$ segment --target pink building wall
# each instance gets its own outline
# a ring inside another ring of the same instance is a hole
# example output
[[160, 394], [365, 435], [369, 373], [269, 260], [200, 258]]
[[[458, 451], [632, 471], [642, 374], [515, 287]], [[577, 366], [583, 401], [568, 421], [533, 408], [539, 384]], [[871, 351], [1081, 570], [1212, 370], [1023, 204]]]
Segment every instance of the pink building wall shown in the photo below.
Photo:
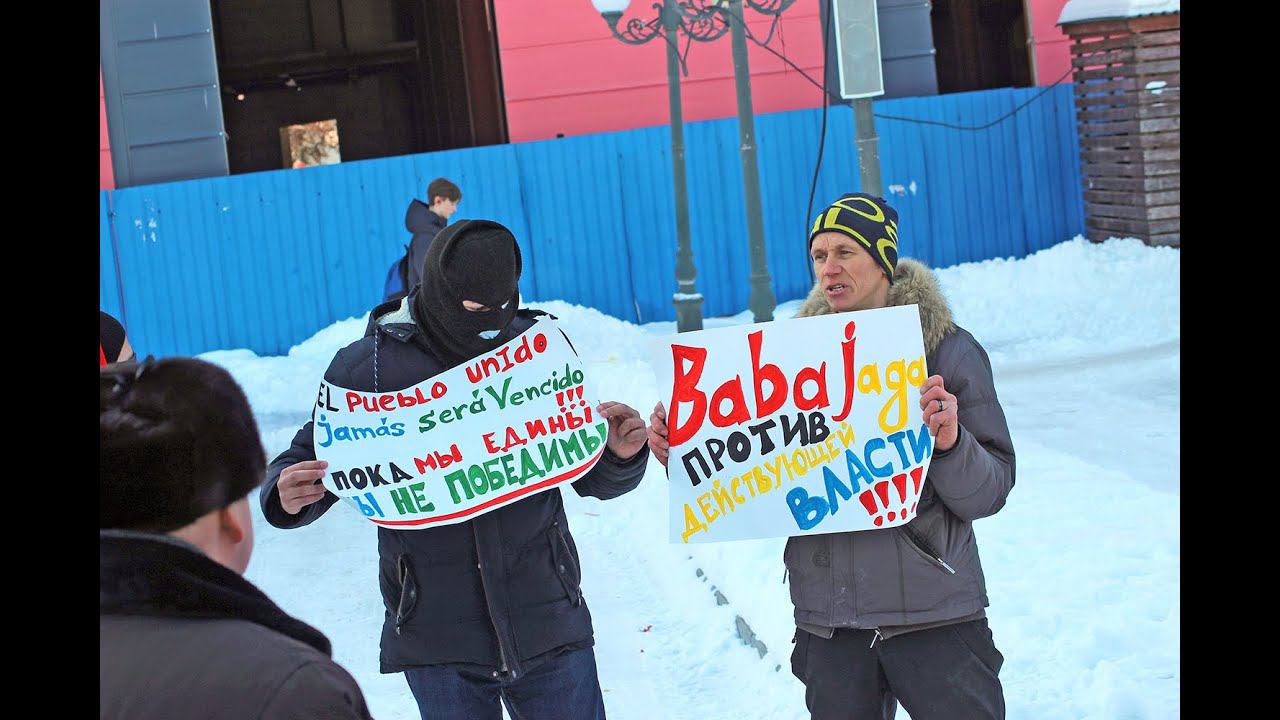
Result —
[[[627, 45], [616, 39], [589, 0], [495, 0], [495, 11], [510, 138], [514, 142], [553, 138], [560, 132], [566, 136], [669, 124], [666, 45], [659, 38], [641, 46]], [[736, 116], [736, 103], [729, 33], [710, 43], [693, 42], [687, 57], [689, 75], [681, 78], [685, 122]], [[780, 59], [747, 40], [754, 111], [764, 113], [820, 106], [822, 90], [806, 81]], [[800, 0], [784, 13], [770, 45], [815, 78], [821, 78], [822, 60], [819, 0]], [[747, 26], [761, 41], [768, 34], [771, 19], [746, 7]], [[646, 21], [656, 15], [649, 0], [633, 0], [619, 26], [633, 17]]]
[[[1050, 85], [1062, 78], [1070, 68], [1070, 40], [1055, 24], [1067, 0], [1025, 0], [1024, 6], [1031, 17], [1031, 33], [1033, 48], [1035, 81], [1037, 85]], [[1068, 83], [1071, 79], [1068, 75], [1063, 81]]]
[[107, 120], [105, 109], [105, 93], [103, 87], [102, 77], [100, 68], [100, 190], [114, 189], [114, 179], [110, 151]]
[[[615, 38], [589, 0], [495, 0], [494, 5], [510, 137], [513, 142], [668, 124], [665, 44], [659, 38], [641, 46], [628, 46]], [[711, 43], [693, 43], [688, 55], [689, 75], [681, 77], [684, 118], [689, 122], [737, 115], [729, 34]], [[780, 59], [748, 41], [754, 112], [761, 113], [819, 107], [822, 93]], [[1055, 24], [1066, 0], [1023, 0], [1030, 22], [1036, 84], [1051, 85], [1070, 68], [1069, 41]], [[821, 27], [818, 0], [799, 0], [783, 14], [776, 36], [769, 44], [815, 78], [822, 75]], [[647, 20], [655, 16], [651, 0], [633, 0], [619, 26], [632, 18]], [[767, 17], [747, 8], [745, 14], [751, 31], [763, 41], [771, 23]]]
[[[551, 138], [562, 132], [566, 136], [669, 124], [665, 45], [659, 38], [641, 46], [626, 45], [614, 37], [589, 0], [495, 0], [494, 4], [510, 137], [512, 143]], [[689, 122], [737, 115], [729, 34], [711, 43], [693, 43], [687, 55], [689, 75], [681, 77], [684, 119]], [[754, 112], [765, 113], [820, 106], [822, 92], [772, 54], [748, 41]], [[1038, 85], [1052, 84], [1070, 68], [1069, 40], [1055, 24], [1067, 0], [1025, 0], [1032, 34], [1035, 80]], [[822, 75], [820, 0], [800, 0], [784, 13], [770, 45], [816, 79]], [[100, 68], [100, 189], [115, 188]], [[762, 41], [769, 31], [770, 19], [747, 8], [745, 14], [751, 31]], [[654, 16], [650, 1], [633, 0], [621, 23], [635, 17], [646, 20]]]

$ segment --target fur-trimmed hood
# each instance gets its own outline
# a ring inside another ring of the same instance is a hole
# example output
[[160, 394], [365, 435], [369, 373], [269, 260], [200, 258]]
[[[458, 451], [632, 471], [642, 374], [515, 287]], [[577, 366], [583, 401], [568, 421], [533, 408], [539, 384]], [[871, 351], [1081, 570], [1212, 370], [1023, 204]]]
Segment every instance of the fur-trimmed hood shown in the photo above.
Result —
[[[956, 329], [946, 298], [942, 292], [932, 271], [921, 262], [902, 257], [898, 263], [888, 293], [887, 306], [918, 304], [926, 354], [932, 354], [944, 338]], [[807, 317], [831, 314], [835, 312], [828, 303], [819, 279], [794, 317]]]

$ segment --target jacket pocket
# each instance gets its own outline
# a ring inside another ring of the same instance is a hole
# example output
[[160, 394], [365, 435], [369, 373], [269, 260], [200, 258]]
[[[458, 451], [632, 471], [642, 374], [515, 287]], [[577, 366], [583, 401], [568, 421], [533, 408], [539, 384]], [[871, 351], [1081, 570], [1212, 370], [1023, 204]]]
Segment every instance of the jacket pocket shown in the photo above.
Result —
[[575, 607], [580, 605], [582, 600], [582, 592], [580, 586], [581, 575], [577, 560], [574, 556], [572, 549], [560, 528], [558, 520], [552, 526], [547, 536], [551, 547], [551, 556], [556, 574], [564, 588], [569, 599]]
[[954, 624], [949, 626], [958, 641], [997, 677], [1004, 663], [1004, 657], [994, 644], [993, 637], [986, 617], [978, 620]]
[[[833, 610], [833, 595], [830, 590], [835, 580], [831, 566], [832, 542], [833, 534], [794, 536], [788, 538], [784, 551], [784, 565], [788, 574], [789, 593], [794, 607], [797, 611], [809, 614], [816, 614], [827, 619], [820, 622], [828, 622]], [[809, 617], [807, 621], [816, 621]]]
[[899, 534], [907, 545], [918, 554], [929, 562], [933, 566], [943, 572], [954, 575], [956, 571], [947, 560], [939, 553], [935, 551], [905, 526], [898, 526]]
[[386, 569], [382, 574], [381, 580], [384, 600], [388, 612], [394, 619], [395, 633], [400, 636], [403, 627], [413, 615], [418, 599], [419, 592], [410, 554], [404, 553], [397, 557], [394, 566]]
[[793, 639], [794, 646], [791, 658], [791, 667], [793, 675], [803, 682], [807, 682], [808, 649], [811, 634], [797, 627]]

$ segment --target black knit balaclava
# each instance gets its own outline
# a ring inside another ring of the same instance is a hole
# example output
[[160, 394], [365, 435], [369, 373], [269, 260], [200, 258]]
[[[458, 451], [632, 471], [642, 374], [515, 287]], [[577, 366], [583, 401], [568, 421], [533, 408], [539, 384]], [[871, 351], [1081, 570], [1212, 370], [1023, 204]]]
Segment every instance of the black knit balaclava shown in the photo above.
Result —
[[[493, 349], [507, 342], [515, 334], [510, 327], [519, 306], [518, 282], [522, 268], [521, 253], [512, 232], [500, 223], [486, 220], [466, 220], [448, 226], [434, 238], [425, 256], [421, 284], [413, 308], [416, 322], [434, 344], [455, 362], [460, 362]], [[488, 306], [486, 311], [468, 311], [463, 305], [465, 299]]]
[[813, 224], [808, 240], [810, 248], [816, 235], [825, 232], [838, 232], [855, 240], [866, 249], [892, 282], [898, 259], [898, 213], [882, 198], [864, 193], [850, 193], [843, 195], [820, 213]]

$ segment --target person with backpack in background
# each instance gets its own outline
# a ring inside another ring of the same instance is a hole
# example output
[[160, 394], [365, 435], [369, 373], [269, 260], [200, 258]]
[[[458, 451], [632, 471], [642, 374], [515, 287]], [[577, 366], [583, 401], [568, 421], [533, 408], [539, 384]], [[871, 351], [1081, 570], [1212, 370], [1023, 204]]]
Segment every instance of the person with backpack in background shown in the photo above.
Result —
[[427, 194], [429, 205], [416, 198], [412, 200], [406, 212], [405, 223], [407, 230], [412, 233], [411, 243], [406, 246], [406, 252], [389, 269], [384, 288], [384, 301], [402, 298], [421, 282], [421, 270], [427, 251], [436, 235], [446, 227], [450, 218], [456, 211], [461, 199], [461, 192], [458, 186], [447, 178], [439, 177], [429, 184]]

